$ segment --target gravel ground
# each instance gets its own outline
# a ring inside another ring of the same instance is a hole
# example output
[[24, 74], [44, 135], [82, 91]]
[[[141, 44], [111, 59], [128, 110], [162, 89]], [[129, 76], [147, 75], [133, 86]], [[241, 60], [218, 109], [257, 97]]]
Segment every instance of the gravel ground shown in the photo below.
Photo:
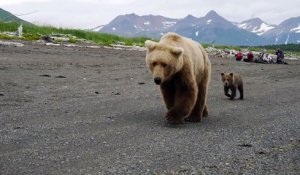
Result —
[[[300, 174], [300, 61], [290, 61], [288, 65], [272, 65], [237, 62], [223, 58], [210, 57], [212, 64], [212, 80], [210, 84], [208, 99], [209, 117], [200, 123], [186, 123], [182, 125], [166, 126], [164, 122], [164, 105], [159, 91], [145, 65], [145, 52], [73, 47], [44, 46], [40, 44], [27, 42], [24, 47], [0, 46], [0, 174], [127, 174]], [[231, 101], [223, 95], [223, 89], [219, 74], [224, 71], [239, 72], [244, 79], [245, 99]]]

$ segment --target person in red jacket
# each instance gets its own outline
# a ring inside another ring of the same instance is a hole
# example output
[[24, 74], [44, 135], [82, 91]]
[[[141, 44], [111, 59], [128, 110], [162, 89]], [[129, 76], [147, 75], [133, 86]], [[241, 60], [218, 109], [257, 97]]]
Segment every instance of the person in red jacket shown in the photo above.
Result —
[[252, 51], [248, 51], [250, 52], [247, 54], [247, 59], [244, 59], [245, 62], [253, 62], [254, 55], [253, 55]]
[[240, 51], [234, 56], [236, 57], [236, 61], [241, 61], [243, 57], [243, 55], [241, 51]]

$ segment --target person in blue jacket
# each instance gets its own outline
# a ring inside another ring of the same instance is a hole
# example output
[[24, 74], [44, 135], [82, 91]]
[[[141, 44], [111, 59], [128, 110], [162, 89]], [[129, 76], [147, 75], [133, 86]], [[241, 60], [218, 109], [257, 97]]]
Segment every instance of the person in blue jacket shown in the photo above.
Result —
[[284, 64], [284, 55], [283, 51], [278, 48], [275, 54], [276, 54], [277, 58], [276, 63], [280, 64]]

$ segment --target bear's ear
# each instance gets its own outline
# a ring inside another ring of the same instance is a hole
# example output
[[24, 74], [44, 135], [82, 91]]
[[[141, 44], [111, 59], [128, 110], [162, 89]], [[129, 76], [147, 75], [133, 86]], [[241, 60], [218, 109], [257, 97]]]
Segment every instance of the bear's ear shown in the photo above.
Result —
[[222, 78], [225, 74], [223, 73], [221, 73]]
[[156, 42], [150, 40], [146, 40], [145, 43], [145, 45], [148, 50], [149, 51], [150, 51], [154, 50], [157, 44]]
[[233, 76], [233, 73], [230, 73], [230, 76]]
[[171, 48], [171, 52], [174, 56], [178, 57], [180, 56], [184, 53], [184, 49], [180, 47], [173, 47]]

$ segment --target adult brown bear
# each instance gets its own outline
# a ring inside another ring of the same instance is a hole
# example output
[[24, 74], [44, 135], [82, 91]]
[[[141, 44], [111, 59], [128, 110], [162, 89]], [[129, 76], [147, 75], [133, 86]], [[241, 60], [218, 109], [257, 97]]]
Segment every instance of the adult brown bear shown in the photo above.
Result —
[[155, 84], [159, 85], [167, 109], [166, 118], [167, 121], [172, 124], [183, 123], [184, 120], [194, 122], [201, 122], [202, 118], [208, 116], [207, 104], [206, 106], [208, 86], [210, 81], [211, 73], [211, 64], [206, 52], [200, 44], [188, 38], [179, 35], [175, 33], [167, 33], [161, 38], [159, 42], [156, 42], [148, 40], [144, 43], [147, 49], [146, 62], [153, 76]]

